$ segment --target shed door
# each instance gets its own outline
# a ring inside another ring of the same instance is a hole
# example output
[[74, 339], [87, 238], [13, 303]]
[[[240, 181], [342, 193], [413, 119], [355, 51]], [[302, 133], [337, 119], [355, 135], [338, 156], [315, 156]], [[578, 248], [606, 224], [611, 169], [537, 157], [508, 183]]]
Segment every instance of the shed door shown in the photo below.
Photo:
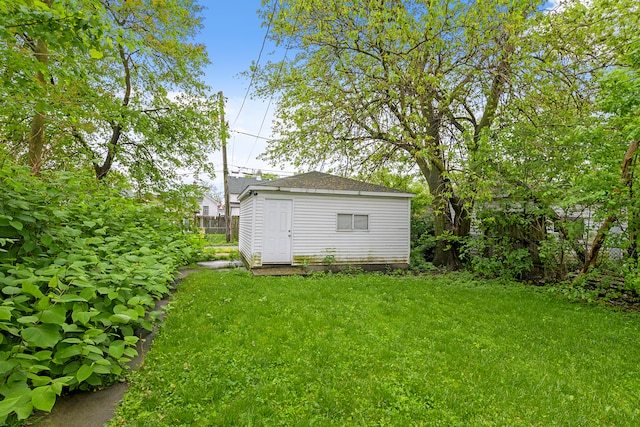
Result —
[[291, 264], [292, 218], [292, 208], [293, 204], [292, 200], [274, 199], [265, 199], [265, 206], [264, 241], [263, 245], [262, 262], [276, 264]]

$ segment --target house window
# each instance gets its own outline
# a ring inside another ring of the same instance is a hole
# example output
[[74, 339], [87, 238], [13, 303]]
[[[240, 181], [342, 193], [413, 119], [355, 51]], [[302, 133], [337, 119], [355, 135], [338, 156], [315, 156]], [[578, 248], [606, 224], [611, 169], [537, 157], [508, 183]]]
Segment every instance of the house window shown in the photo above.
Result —
[[354, 230], [368, 230], [368, 215], [346, 214], [337, 214], [337, 230], [341, 231]]
[[203, 216], [208, 216], [209, 214], [209, 206], [205, 205], [204, 207], [203, 205]]

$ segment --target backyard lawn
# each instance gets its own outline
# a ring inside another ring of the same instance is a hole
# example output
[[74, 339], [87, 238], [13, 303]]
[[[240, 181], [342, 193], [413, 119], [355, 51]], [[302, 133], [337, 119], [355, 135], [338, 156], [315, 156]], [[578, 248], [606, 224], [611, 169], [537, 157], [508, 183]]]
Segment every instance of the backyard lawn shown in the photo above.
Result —
[[428, 277], [409, 277], [374, 275], [322, 275], [311, 277], [254, 277], [242, 270], [226, 272], [206, 271], [192, 274], [180, 284], [162, 328], [140, 370], [131, 374], [131, 388], [110, 426], [294, 425], [552, 426], [640, 426], [640, 318], [637, 313], [621, 313], [602, 307], [571, 303], [538, 288], [476, 280], [465, 274]]

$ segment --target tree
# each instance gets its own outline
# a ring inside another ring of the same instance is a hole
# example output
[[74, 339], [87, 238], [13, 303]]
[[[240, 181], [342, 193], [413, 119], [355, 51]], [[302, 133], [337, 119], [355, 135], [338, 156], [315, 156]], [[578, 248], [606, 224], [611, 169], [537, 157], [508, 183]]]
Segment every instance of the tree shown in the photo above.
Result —
[[434, 263], [456, 268], [459, 264], [459, 241], [468, 235], [484, 152], [489, 146], [488, 138], [496, 117], [505, 102], [518, 67], [526, 65], [528, 31], [538, 12], [539, 2], [385, 1], [346, 2], [338, 0], [294, 0], [273, 5], [266, 3], [262, 16], [271, 23], [271, 37], [296, 52], [295, 59], [270, 64], [257, 71], [260, 95], [280, 94], [276, 131], [281, 138], [270, 143], [265, 158], [275, 162], [284, 160], [311, 168], [323, 167], [348, 172], [395, 164], [416, 166], [424, 177], [433, 196], [434, 226], [438, 241]]
[[[0, 57], [3, 63], [3, 71], [0, 75], [0, 89], [2, 96], [2, 140], [9, 146], [8, 151], [14, 155], [26, 151], [26, 160], [34, 174], [39, 175], [45, 144], [45, 122], [65, 104], [72, 104], [64, 89], [74, 82], [84, 80], [79, 67], [62, 69], [54, 75], [50, 72], [64, 51], [67, 55], [66, 61], [75, 62], [79, 56], [86, 55], [93, 42], [102, 29], [102, 23], [91, 12], [95, 4], [87, 2], [85, 10], [79, 10], [66, 2], [17, 0], [9, 2], [2, 0], [0, 4], [0, 13], [3, 18], [0, 28]], [[56, 50], [50, 51], [51, 45]]]
[[599, 74], [600, 93], [598, 106], [603, 115], [598, 129], [607, 134], [602, 144], [609, 149], [608, 160], [621, 162], [620, 168], [613, 167], [609, 169], [618, 173], [619, 177], [607, 186], [609, 199], [604, 210], [606, 215], [593, 241], [591, 250], [582, 268], [582, 273], [586, 273], [595, 265], [598, 254], [614, 222], [621, 216], [626, 217], [627, 235], [627, 254], [634, 264], [633, 268], [637, 268], [640, 233], [640, 203], [637, 196], [637, 167], [638, 145], [640, 141], [640, 66], [640, 6], [634, 1], [621, 1], [613, 4], [602, 0], [594, 2], [588, 15], [589, 20], [599, 23], [594, 26], [594, 33], [598, 34], [603, 41], [602, 48], [611, 52], [615, 59], [615, 64]]
[[[637, 43], [638, 23], [636, 2], [593, 1], [588, 4], [578, 1], [565, 1], [560, 8], [546, 14], [536, 30], [537, 37], [548, 42], [535, 53], [535, 73], [525, 80], [527, 86], [513, 89], [514, 99], [510, 108], [504, 110], [498, 124], [499, 130], [494, 141], [496, 148], [485, 172], [492, 174], [494, 182], [501, 182], [510, 198], [523, 202], [533, 203], [551, 219], [574, 251], [584, 273], [593, 266], [610, 229], [615, 225], [628, 228], [629, 239], [618, 243], [629, 247], [629, 254], [634, 257], [637, 235], [637, 209], [634, 194], [634, 174], [638, 132], [638, 82], [633, 56]], [[582, 210], [596, 211], [596, 218], [602, 222], [590, 247], [568, 237], [562, 219], [558, 215], [558, 208], [575, 214]]]
[[[2, 90], [4, 99], [20, 100], [4, 109], [0, 132], [2, 139], [12, 144], [11, 156], [26, 156], [36, 174], [42, 165], [61, 168], [93, 167], [96, 179], [102, 179], [116, 166], [140, 183], [161, 182], [173, 177], [179, 167], [208, 171], [208, 154], [216, 147], [217, 107], [208, 97], [208, 89], [201, 79], [207, 59], [204, 47], [189, 42], [201, 23], [198, 17], [200, 7], [193, 1], [41, 0], [19, 0], [1, 7], [15, 19], [0, 29], [0, 55], [18, 65], [9, 69], [4, 75]], [[26, 130], [29, 120], [32, 124], [30, 133]]]
[[[606, 154], [596, 132], [584, 132], [602, 121], [596, 107], [599, 90], [597, 76], [600, 70], [614, 62], [608, 50], [594, 48], [603, 42], [596, 39], [592, 23], [586, 17], [588, 10], [581, 2], [564, 2], [562, 7], [545, 11], [530, 32], [530, 56], [525, 66], [519, 68], [518, 73], [511, 81], [508, 106], [502, 109], [491, 135], [492, 147], [484, 153], [483, 180], [492, 185], [504, 205], [508, 205], [514, 214], [536, 218], [537, 228], [528, 236], [530, 253], [534, 260], [530, 274], [539, 278], [542, 273], [561, 278], [565, 273], [563, 262], [565, 248], [572, 250], [578, 259], [585, 260], [585, 248], [580, 241], [580, 212], [591, 211], [602, 203], [601, 190], [603, 182], [610, 182], [614, 176], [608, 172], [597, 177], [593, 170], [597, 159]], [[561, 236], [559, 242], [554, 242], [546, 232], [546, 226], [551, 223]], [[557, 252], [557, 259], [540, 257], [541, 247], [547, 257], [556, 244], [561, 246]]]

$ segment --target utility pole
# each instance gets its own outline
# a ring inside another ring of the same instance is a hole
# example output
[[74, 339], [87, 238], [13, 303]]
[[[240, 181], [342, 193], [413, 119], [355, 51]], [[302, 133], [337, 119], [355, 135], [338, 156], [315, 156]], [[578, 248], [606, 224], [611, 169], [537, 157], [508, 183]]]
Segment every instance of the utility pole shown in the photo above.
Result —
[[225, 215], [225, 227], [226, 241], [227, 243], [232, 240], [231, 231], [231, 218], [230, 199], [228, 183], [228, 168], [227, 161], [226, 138], [227, 135], [226, 124], [224, 116], [224, 98], [221, 90], [219, 93], [220, 117], [220, 129], [223, 164], [223, 179], [224, 193]]

